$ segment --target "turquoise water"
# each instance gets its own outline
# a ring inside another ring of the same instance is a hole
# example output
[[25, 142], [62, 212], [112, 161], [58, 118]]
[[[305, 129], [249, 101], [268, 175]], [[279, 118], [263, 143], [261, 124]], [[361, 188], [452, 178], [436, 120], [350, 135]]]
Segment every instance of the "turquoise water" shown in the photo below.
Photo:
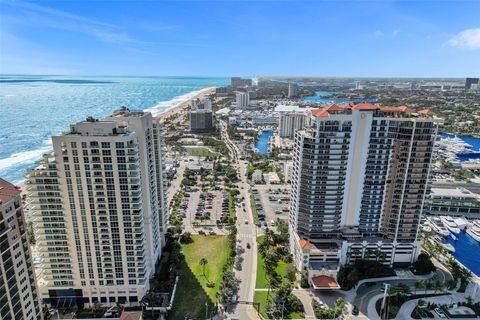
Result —
[[269, 155], [268, 147], [268, 143], [269, 137], [271, 137], [273, 135], [273, 131], [263, 130], [265, 131], [262, 131], [257, 141], [254, 146], [260, 154], [267, 156]]
[[314, 96], [309, 96], [304, 98], [304, 101], [313, 102], [317, 102], [332, 103], [341, 104], [353, 102], [368, 102], [372, 103], [376, 102], [376, 99], [372, 98], [373, 99], [342, 99], [330, 98], [326, 98], [324, 97], [334, 93], [336, 92], [321, 91], [317, 91]]
[[91, 116], [99, 118], [107, 115], [121, 106], [127, 106], [134, 110], [143, 110], [148, 109], [154, 113], [158, 113], [176, 105], [189, 98], [199, 90], [214, 86], [223, 86], [229, 83], [229, 78], [191, 77], [78, 77], [56, 76], [14, 76], [0, 75], [0, 177], [15, 183], [22, 182], [26, 170], [35, 166], [35, 161], [45, 152], [51, 149], [50, 137], [67, 130], [70, 124]]
[[456, 250], [453, 255], [456, 259], [471, 271], [478, 276], [480, 276], [480, 253], [479, 255], [480, 248], [480, 244], [471, 237], [463, 230], [458, 236], [456, 241], [449, 237], [448, 236], [445, 240], [454, 246]]

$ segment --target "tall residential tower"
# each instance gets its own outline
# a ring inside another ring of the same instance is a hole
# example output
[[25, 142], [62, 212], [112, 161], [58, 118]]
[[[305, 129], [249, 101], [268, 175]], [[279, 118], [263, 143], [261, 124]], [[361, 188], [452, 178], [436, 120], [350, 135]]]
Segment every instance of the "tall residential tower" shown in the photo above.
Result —
[[53, 153], [45, 155], [41, 165], [27, 174], [28, 199], [41, 265], [39, 276], [39, 289], [43, 303], [64, 306], [99, 303], [110, 304], [117, 302], [136, 305], [149, 289], [149, 279], [154, 274], [155, 266], [161, 254], [164, 243], [166, 216], [166, 201], [164, 196], [163, 151], [160, 124], [150, 113], [133, 112], [124, 107], [101, 121], [91, 118], [72, 125], [68, 133], [52, 137]]
[[27, 229], [22, 207], [21, 192], [19, 188], [0, 178], [0, 319], [11, 319], [34, 320], [41, 319], [41, 315], [34, 274], [27, 236]]
[[428, 181], [432, 157], [432, 151], [440, 120], [427, 110], [415, 112], [410, 107], [381, 107], [366, 103], [359, 104], [334, 105], [321, 109], [311, 110], [310, 127], [295, 134], [294, 167], [292, 182], [292, 198], [290, 211], [291, 243], [297, 267], [337, 266], [358, 258], [373, 258], [373, 253], [384, 262], [390, 264], [411, 264], [418, 254], [418, 232]]

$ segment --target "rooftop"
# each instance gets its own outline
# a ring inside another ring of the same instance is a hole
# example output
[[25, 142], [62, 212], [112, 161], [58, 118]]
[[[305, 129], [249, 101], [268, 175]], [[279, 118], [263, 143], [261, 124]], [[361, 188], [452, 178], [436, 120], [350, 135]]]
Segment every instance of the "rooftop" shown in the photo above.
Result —
[[308, 111], [314, 108], [309, 107], [301, 107], [297, 105], [277, 105], [275, 108], [275, 112], [297, 112]]
[[381, 106], [369, 103], [350, 103], [346, 104], [332, 104], [324, 108], [312, 109], [310, 111], [313, 117], [328, 117], [332, 114], [342, 114], [348, 112], [345, 110], [352, 110], [350, 109], [369, 111], [373, 111], [380, 112], [380, 116], [385, 114], [389, 115], [406, 114], [410, 114], [418, 116], [429, 117], [434, 117], [435, 113], [427, 109], [422, 110], [415, 112], [411, 107], [407, 106]]
[[431, 196], [444, 197], [466, 197], [473, 198], [477, 197], [477, 195], [468, 190], [464, 188], [431, 188]]
[[7, 202], [21, 193], [20, 188], [1, 178], [0, 179], [0, 204], [6, 202]]
[[331, 277], [325, 275], [322, 275], [313, 277], [311, 278], [314, 289], [340, 289], [340, 287], [336, 281]]

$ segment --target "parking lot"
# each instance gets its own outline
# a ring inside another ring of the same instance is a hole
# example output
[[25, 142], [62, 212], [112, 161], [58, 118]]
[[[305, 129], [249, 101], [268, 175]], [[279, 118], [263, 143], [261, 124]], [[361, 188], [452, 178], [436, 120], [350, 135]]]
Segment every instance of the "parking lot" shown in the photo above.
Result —
[[261, 226], [275, 226], [280, 219], [284, 220], [288, 220], [288, 214], [290, 198], [290, 186], [285, 184], [284, 185], [274, 184], [268, 184], [264, 185], [256, 185], [252, 188], [252, 192]]
[[[184, 219], [184, 223], [186, 226], [207, 225], [215, 225], [218, 220], [224, 220], [228, 215], [228, 196], [225, 192], [219, 191], [202, 191], [198, 188], [187, 188], [184, 193], [184, 197], [180, 209], [179, 213]], [[224, 210], [225, 206], [225, 199], [227, 202], [227, 210]]]

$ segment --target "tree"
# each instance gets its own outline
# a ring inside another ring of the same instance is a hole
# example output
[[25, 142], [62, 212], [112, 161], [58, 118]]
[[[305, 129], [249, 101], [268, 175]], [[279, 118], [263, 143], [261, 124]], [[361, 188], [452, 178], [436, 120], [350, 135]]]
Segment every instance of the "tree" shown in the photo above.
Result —
[[434, 289], [436, 294], [438, 290], [439, 291], [441, 292], [444, 288], [444, 284], [438, 280], [434, 283]]
[[285, 271], [285, 275], [287, 279], [291, 282], [294, 282], [296, 279], [296, 269], [293, 264], [288, 264], [286, 267]]
[[424, 253], [422, 253], [418, 256], [417, 261], [415, 261], [412, 266], [414, 273], [418, 275], [424, 275], [436, 271], [436, 268], [430, 258], [428, 254]]
[[202, 267], [203, 265], [203, 274], [205, 278], [207, 278], [205, 272], [205, 268], [208, 263], [208, 260], [205, 258], [201, 258], [199, 263]]
[[434, 288], [434, 284], [430, 281], [427, 281], [425, 284], [425, 294], [428, 291], [432, 290]]
[[416, 281], [414, 284], [415, 293], [416, 295], [417, 290], [423, 289], [424, 287], [424, 283], [420, 281]]

